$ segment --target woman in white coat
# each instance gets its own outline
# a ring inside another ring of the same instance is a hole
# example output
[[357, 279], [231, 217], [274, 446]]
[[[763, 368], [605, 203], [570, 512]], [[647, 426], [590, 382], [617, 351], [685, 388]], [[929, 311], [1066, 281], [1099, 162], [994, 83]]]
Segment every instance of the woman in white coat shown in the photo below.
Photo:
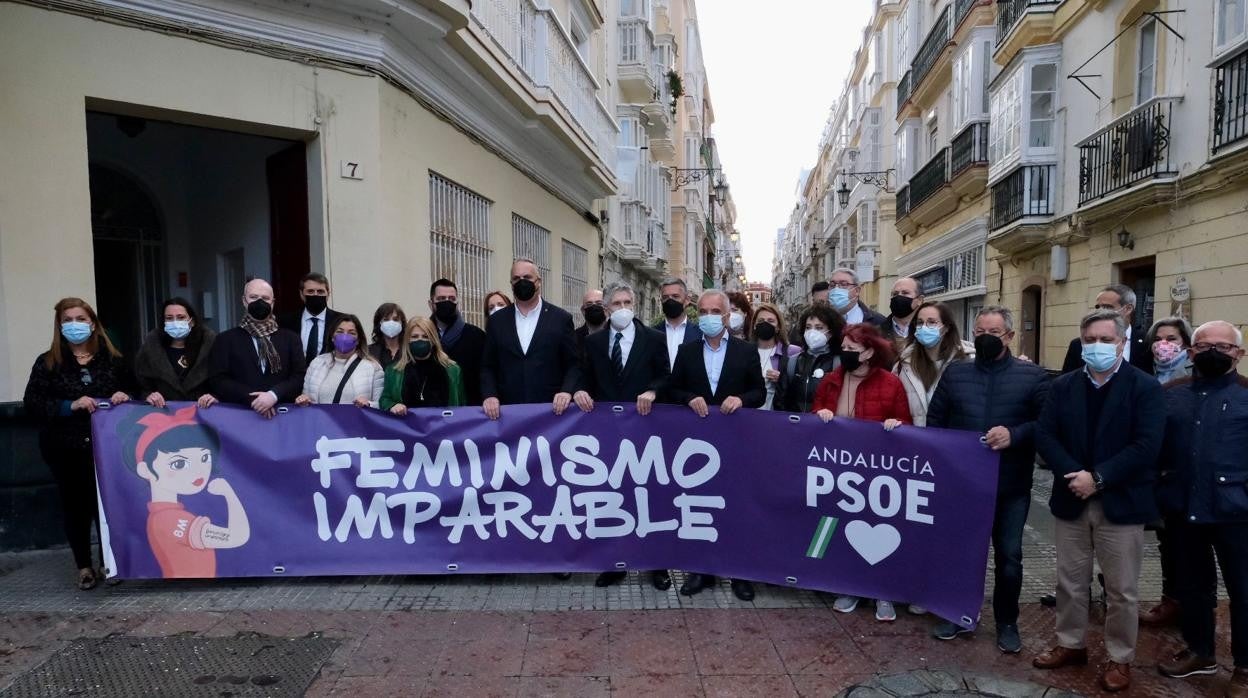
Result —
[[334, 346], [333, 350], [317, 356], [306, 369], [303, 393], [296, 398], [295, 403], [301, 406], [313, 404], [354, 404], [360, 407], [378, 407], [384, 383], [384, 368], [368, 353], [363, 326], [357, 316], [342, 314], [334, 325], [328, 328]]

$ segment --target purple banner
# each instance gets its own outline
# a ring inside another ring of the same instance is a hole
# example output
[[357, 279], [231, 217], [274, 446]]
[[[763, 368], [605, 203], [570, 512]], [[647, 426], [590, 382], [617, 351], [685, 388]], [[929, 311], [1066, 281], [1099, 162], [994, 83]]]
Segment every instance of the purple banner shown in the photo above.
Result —
[[573, 407], [558, 417], [545, 405], [507, 406], [498, 422], [486, 419], [479, 408], [414, 411], [404, 418], [350, 406], [292, 408], [269, 421], [241, 408], [218, 406], [202, 411], [182, 402], [161, 410], [133, 403], [95, 412], [93, 428], [107, 566], [123, 578], [586, 571], [671, 568], [918, 604], [968, 627], [979, 618], [999, 459], [973, 433], [909, 427], [885, 433], [880, 423], [749, 410], [699, 419], [690, 409], [664, 406], [643, 418], [632, 405], [599, 404], [588, 414]]

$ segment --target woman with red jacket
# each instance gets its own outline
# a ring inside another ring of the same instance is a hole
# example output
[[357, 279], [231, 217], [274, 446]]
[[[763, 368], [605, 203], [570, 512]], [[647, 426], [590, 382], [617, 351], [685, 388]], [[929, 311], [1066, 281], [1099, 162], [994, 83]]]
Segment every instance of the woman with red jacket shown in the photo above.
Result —
[[[843, 330], [839, 367], [823, 378], [817, 389], [812, 410], [826, 423], [836, 416], [883, 422], [884, 428], [890, 431], [899, 425], [912, 423], [908, 399], [900, 379], [890, 371], [896, 359], [893, 344], [881, 334], [875, 326], [867, 324], [853, 324]], [[889, 622], [897, 620], [893, 601], [877, 600], [875, 616], [878, 621]], [[853, 612], [859, 604], [858, 597], [842, 595], [835, 600], [834, 610], [845, 613]]]

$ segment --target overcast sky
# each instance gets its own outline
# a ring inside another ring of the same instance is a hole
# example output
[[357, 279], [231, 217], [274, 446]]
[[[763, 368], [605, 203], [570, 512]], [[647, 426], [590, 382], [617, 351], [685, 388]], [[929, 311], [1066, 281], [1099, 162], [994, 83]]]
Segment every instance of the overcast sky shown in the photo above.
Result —
[[802, 169], [813, 166], [825, 118], [845, 79], [849, 65], [871, 11], [873, 0], [771, 0], [762, 4], [737, 0], [699, 0], [697, 7], [709, 86], [716, 119], [713, 130], [736, 206], [748, 279], [770, 283], [772, 254], [776, 230], [785, 226], [796, 199], [796, 183]]

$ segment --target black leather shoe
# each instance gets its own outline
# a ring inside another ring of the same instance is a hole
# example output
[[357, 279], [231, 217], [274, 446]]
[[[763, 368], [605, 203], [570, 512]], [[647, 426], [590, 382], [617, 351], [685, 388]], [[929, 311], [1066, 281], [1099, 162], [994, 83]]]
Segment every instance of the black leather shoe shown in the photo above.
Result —
[[752, 601], [755, 597], [754, 589], [751, 582], [747, 580], [732, 579], [731, 582], [731, 588], [735, 596], [740, 600], [748, 602]]
[[716, 578], [712, 575], [706, 575], [698, 573], [690, 573], [682, 585], [679, 590], [681, 595], [690, 596], [696, 595], [705, 589], [714, 586]]
[[595, 587], [608, 587], [621, 581], [626, 578], [627, 573], [623, 571], [608, 571], [600, 574], [596, 579], [594, 583]]
[[553, 577], [560, 580], [567, 580], [571, 578], [571, 573], [567, 572], [560, 573], [552, 573]]
[[651, 579], [653, 587], [660, 591], [666, 591], [670, 589], [672, 583], [670, 575], [667, 570], [656, 570], [651, 573]]

